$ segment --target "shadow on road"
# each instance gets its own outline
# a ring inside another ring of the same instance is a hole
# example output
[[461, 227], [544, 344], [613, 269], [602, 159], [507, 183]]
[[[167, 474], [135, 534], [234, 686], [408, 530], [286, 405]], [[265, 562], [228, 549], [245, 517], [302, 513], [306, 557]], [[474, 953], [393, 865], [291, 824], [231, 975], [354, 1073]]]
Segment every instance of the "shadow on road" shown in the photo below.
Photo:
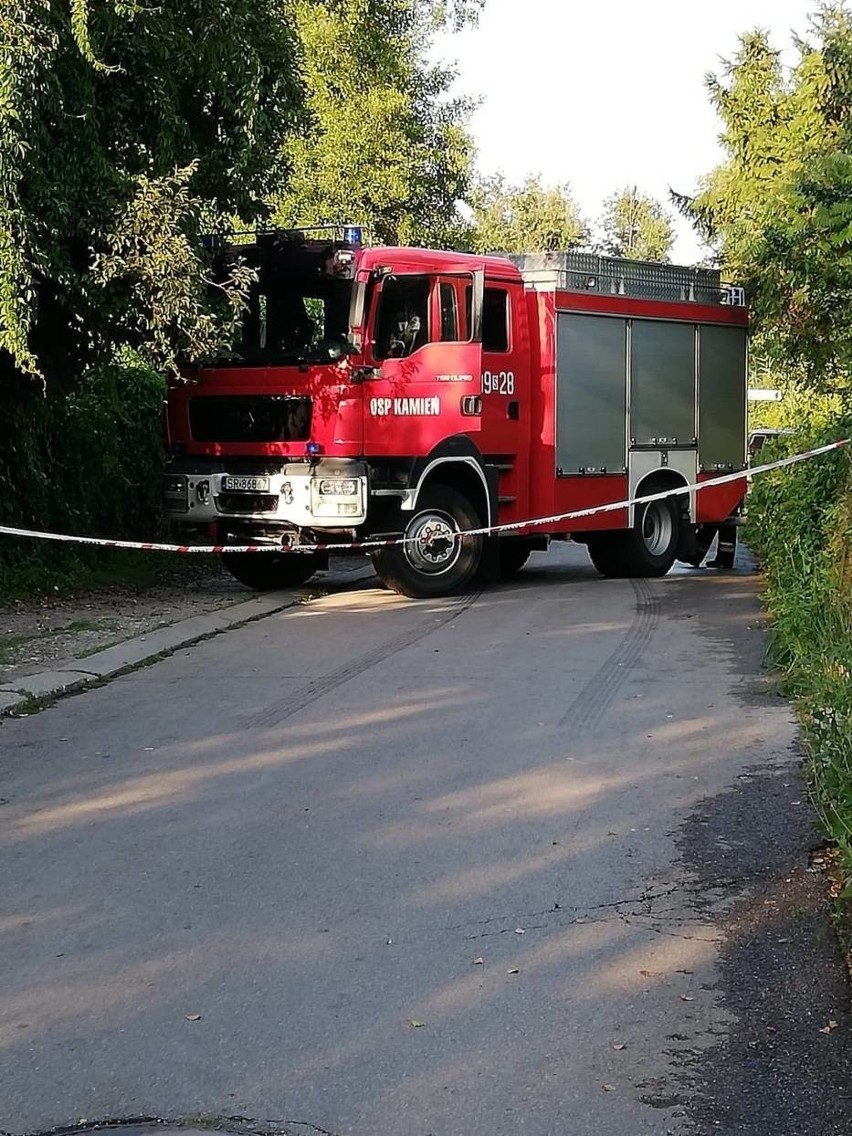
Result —
[[[695, 1115], [708, 1127], [719, 1114], [720, 1077], [736, 1078], [743, 1062], [725, 1057], [706, 1074], [703, 1054], [743, 1054], [753, 990], [728, 978], [748, 969], [735, 955], [784, 929], [778, 874], [804, 870], [801, 832], [764, 871], [738, 876], [791, 804], [784, 795], [763, 811], [758, 777], [739, 823], [750, 842], [719, 860], [738, 797], [714, 799], [737, 775], [759, 764], [772, 787], [796, 785], [790, 716], [760, 676], [754, 577], [685, 573], [638, 585], [601, 579], [586, 563], [535, 560], [521, 577], [480, 594], [412, 604], [374, 586], [340, 593], [176, 655], [147, 671], [2, 728], [0, 845], [7, 884], [0, 929], [2, 1093], [0, 1127], [22, 1131], [84, 1115], [216, 1113], [293, 1120], [347, 1133], [528, 1132], [622, 1133], [680, 1131], [697, 1085], [712, 1083]], [[721, 979], [736, 993], [720, 1002], [714, 961], [727, 936]], [[742, 888], [762, 889], [740, 920]], [[789, 952], [779, 943], [767, 964], [783, 968]], [[841, 1127], [809, 1128], [797, 1119], [797, 1133], [841, 1133]], [[683, 823], [680, 862], [670, 840]]]

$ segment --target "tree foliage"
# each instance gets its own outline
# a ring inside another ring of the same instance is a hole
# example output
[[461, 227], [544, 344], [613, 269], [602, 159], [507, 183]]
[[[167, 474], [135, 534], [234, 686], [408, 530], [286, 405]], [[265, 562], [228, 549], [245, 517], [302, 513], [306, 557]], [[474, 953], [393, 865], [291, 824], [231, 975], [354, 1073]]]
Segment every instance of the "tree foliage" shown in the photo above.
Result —
[[[137, 0], [6, 0], [0, 9], [0, 355], [5, 349], [5, 366], [57, 380], [129, 342], [166, 364], [180, 345], [194, 350], [221, 337], [222, 321], [212, 318], [205, 261], [199, 250], [200, 232], [223, 227], [235, 214], [249, 221], [258, 215], [280, 177], [279, 156], [286, 137], [298, 126], [304, 100], [298, 76], [299, 48], [284, 5], [276, 0], [176, 0], [156, 5]], [[226, 312], [238, 309], [242, 282], [236, 277], [218, 291]]]
[[291, 176], [275, 202], [277, 219], [286, 226], [336, 224], [348, 219], [365, 224], [379, 242], [448, 245], [458, 240], [459, 222], [456, 203], [467, 193], [473, 149], [465, 124], [471, 104], [449, 96], [453, 70], [426, 62], [435, 32], [448, 26], [459, 27], [475, 17], [480, 0], [458, 0], [453, 6], [433, 0], [341, 0], [323, 5], [313, 0], [292, 0], [293, 19], [302, 44], [311, 126], [306, 132], [289, 137], [284, 149]]
[[648, 195], [639, 192], [636, 186], [627, 186], [604, 202], [604, 211], [600, 224], [602, 232], [601, 251], [611, 256], [650, 261], [668, 262], [675, 235], [671, 217], [659, 201]]
[[499, 251], [508, 253], [565, 250], [581, 245], [588, 240], [589, 230], [567, 185], [546, 188], [538, 177], [530, 177], [521, 185], [510, 185], [500, 175], [481, 181], [474, 189], [470, 198], [472, 213], [469, 240], [472, 247], [478, 252]]
[[[71, 0], [0, 0], [0, 483], [0, 522], [19, 526], [153, 538], [158, 525], [163, 377], [143, 364], [169, 368], [180, 354], [198, 357], [228, 343], [251, 274], [237, 264], [226, 281], [212, 281], [200, 236], [265, 223], [288, 192], [303, 221], [352, 218], [372, 223], [381, 238], [452, 240], [457, 198], [465, 191], [471, 154], [463, 123], [468, 105], [448, 98], [450, 73], [422, 62], [435, 31], [460, 27], [475, 16], [479, 0]], [[81, 567], [82, 555], [8, 539], [0, 545], [0, 591]]]
[[746, 286], [758, 326], [777, 358], [809, 385], [823, 389], [847, 386], [852, 372], [852, 46], [852, 25], [845, 7], [826, 6], [813, 19], [808, 37], [797, 41], [798, 62], [789, 74], [761, 31], [742, 36], [739, 51], [722, 76], [708, 77], [709, 91], [722, 122], [727, 161], [709, 175], [696, 198], [680, 202], [704, 236], [714, 241], [726, 268]]

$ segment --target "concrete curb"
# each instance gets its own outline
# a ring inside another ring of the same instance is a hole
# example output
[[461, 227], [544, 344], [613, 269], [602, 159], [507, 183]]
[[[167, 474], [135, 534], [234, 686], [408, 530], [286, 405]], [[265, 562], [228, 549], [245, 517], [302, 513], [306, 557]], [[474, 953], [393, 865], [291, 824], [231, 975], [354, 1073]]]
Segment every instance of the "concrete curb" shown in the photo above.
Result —
[[[130, 639], [85, 657], [72, 660], [67, 669], [42, 672], [15, 679], [0, 688], [0, 718], [24, 712], [28, 706], [35, 710], [42, 704], [130, 672], [152, 661], [211, 637], [280, 612], [312, 597], [312, 590], [310, 584], [304, 589], [296, 589], [255, 596], [246, 601], [199, 616], [194, 616]], [[360, 583], [373, 575], [372, 566], [366, 566], [352, 570], [331, 572], [322, 580], [313, 582], [313, 589], [326, 583], [347, 585]]]

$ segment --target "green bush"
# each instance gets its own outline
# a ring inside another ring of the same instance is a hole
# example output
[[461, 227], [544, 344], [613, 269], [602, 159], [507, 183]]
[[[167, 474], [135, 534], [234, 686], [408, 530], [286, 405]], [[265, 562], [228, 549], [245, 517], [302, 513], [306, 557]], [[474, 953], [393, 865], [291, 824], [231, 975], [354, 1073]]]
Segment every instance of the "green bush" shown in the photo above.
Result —
[[[116, 538], [153, 539], [160, 534], [160, 477], [163, 466], [162, 429], [163, 379], [142, 366], [113, 364], [91, 371], [60, 393], [43, 394], [38, 384], [15, 377], [0, 388], [0, 483], [5, 488], [0, 499], [0, 524], [38, 530]], [[0, 536], [0, 598], [81, 582], [107, 563], [115, 563], [117, 554], [79, 546]]]
[[[845, 877], [852, 880], [852, 495], [852, 460], [845, 449], [755, 479], [750, 497], [747, 539], [760, 556], [767, 576], [767, 603], [772, 622], [771, 658], [785, 673], [789, 692], [796, 698], [804, 728], [812, 795], [829, 834], [839, 847]], [[842, 418], [812, 434], [804, 430], [764, 451], [769, 459], [852, 435], [852, 421]]]

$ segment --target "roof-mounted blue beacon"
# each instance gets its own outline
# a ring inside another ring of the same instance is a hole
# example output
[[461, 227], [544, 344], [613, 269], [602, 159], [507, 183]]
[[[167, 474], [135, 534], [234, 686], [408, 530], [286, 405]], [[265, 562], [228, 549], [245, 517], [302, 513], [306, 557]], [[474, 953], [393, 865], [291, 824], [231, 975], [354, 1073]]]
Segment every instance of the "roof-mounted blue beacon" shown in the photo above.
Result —
[[363, 240], [363, 236], [362, 227], [358, 225], [343, 225], [343, 239], [345, 243], [355, 247], [361, 247]]

